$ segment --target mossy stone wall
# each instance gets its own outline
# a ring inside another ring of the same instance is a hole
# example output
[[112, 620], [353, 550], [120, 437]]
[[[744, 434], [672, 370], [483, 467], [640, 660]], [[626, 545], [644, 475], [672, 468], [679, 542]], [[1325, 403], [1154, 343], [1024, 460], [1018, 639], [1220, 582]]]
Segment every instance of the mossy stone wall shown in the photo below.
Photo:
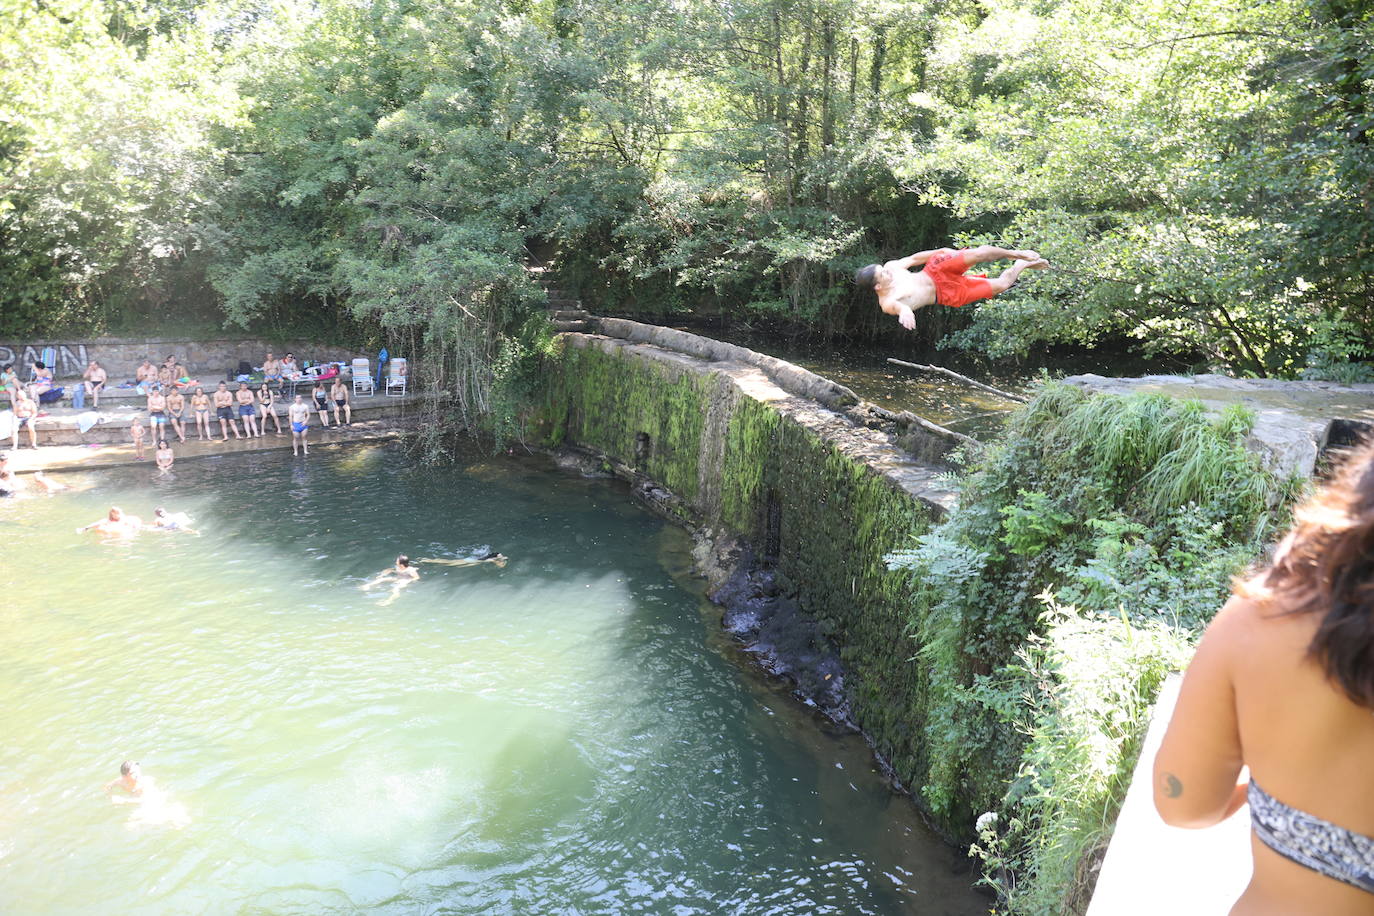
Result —
[[889, 572], [882, 557], [928, 528], [936, 511], [874, 468], [841, 450], [806, 423], [806, 414], [819, 408], [778, 393], [755, 397], [739, 375], [690, 357], [661, 352], [649, 359], [632, 348], [601, 345], [594, 341], [569, 346], [549, 365], [544, 412], [546, 445], [583, 445], [640, 471], [689, 502], [703, 524], [743, 535], [761, 554], [773, 558], [782, 581], [834, 642], [844, 662], [853, 716], [904, 783], [919, 785], [928, 763], [919, 748], [925, 713], [922, 668], [910, 661], [917, 648], [905, 631], [911, 603], [910, 574]]

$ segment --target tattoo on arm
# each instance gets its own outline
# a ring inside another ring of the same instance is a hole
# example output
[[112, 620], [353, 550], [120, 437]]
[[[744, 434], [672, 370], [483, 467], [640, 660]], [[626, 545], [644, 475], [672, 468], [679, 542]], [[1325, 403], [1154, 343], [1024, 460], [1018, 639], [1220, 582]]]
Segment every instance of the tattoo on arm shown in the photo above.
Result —
[[1184, 790], [1181, 782], [1177, 777], [1170, 773], [1164, 773], [1166, 783], [1165, 794], [1170, 798], [1179, 798]]

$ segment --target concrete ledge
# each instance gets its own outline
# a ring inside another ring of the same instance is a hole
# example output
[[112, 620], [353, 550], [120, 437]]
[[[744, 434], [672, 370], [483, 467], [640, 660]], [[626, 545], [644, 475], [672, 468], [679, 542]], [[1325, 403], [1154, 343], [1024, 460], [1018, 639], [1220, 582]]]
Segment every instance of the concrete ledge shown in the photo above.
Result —
[[843, 409], [860, 403], [858, 396], [850, 389], [786, 361], [742, 347], [674, 329], [614, 318], [598, 318], [592, 320], [600, 334], [633, 342], [652, 344], [706, 361], [744, 364], [760, 369], [779, 387], [791, 394], [811, 399], [833, 409]]
[[[154, 469], [153, 448], [145, 446], [145, 459], [138, 461], [131, 443], [114, 444], [61, 445], [36, 449], [23, 448], [11, 453], [10, 464], [15, 473], [87, 471], [117, 466], [141, 464], [150, 470]], [[405, 437], [415, 431], [415, 420], [392, 418], [355, 422], [352, 426], [324, 430], [312, 425], [307, 443], [311, 448], [352, 443], [379, 441]], [[184, 443], [171, 443], [177, 464], [190, 460], [251, 452], [291, 449], [291, 437], [289, 433], [279, 437], [271, 434], [261, 438], [199, 441], [193, 438]]]
[[1242, 404], [1255, 412], [1256, 420], [1246, 446], [1260, 457], [1266, 468], [1281, 478], [1294, 474], [1310, 479], [1329, 448], [1349, 445], [1355, 436], [1374, 430], [1374, 384], [1344, 385], [1332, 382], [1238, 379], [1217, 375], [1180, 376], [1156, 375], [1133, 378], [1112, 378], [1087, 374], [1065, 378], [1065, 382], [1097, 392], [1116, 394], [1153, 393], [1199, 400], [1211, 410], [1219, 411], [1230, 404]]
[[[132, 418], [136, 416], [144, 419], [146, 428], [147, 415], [143, 398], [132, 402], [126, 399], [117, 399], [117, 405], [111, 407], [103, 405], [100, 411], [80, 410], [68, 407], [46, 408], [47, 415], [36, 418], [35, 429], [40, 446], [51, 446], [123, 443], [128, 441]], [[352, 403], [352, 412], [356, 422], [404, 416], [410, 406], [417, 402], [419, 396], [391, 397], [379, 395], [356, 398]], [[76, 417], [93, 412], [101, 418], [83, 434], [80, 430]], [[0, 430], [6, 431], [6, 436], [0, 439], [0, 448], [9, 448], [8, 423], [0, 423]], [[187, 407], [186, 421], [189, 433], [194, 430], [194, 416]], [[20, 446], [28, 447], [27, 432], [20, 432]], [[318, 431], [317, 417], [312, 408], [312, 431]], [[286, 426], [284, 405], [278, 409], [282, 424]], [[218, 431], [218, 424], [212, 412], [211, 421], [212, 429]]]
[[[793, 394], [774, 380], [765, 370], [750, 363], [718, 358], [707, 361], [684, 352], [626, 338], [570, 333], [563, 336], [570, 346], [582, 349], [593, 348], [631, 360], [651, 362], [667, 369], [671, 378], [687, 373], [716, 375], [731, 384], [740, 394], [767, 404], [893, 487], [919, 501], [938, 517], [955, 507], [957, 495], [941, 478], [944, 468], [918, 461], [899, 445], [896, 437], [887, 432], [859, 425], [843, 412], [828, 407], [804, 395]], [[814, 377], [826, 385], [834, 385], [818, 376]]]
[[1249, 808], [1245, 808], [1224, 822], [1203, 830], [1189, 830], [1165, 825], [1154, 807], [1152, 791], [1152, 765], [1175, 706], [1182, 675], [1173, 675], [1161, 690], [1144, 745], [1104, 860], [1086, 916], [1156, 916], [1160, 914], [1225, 915], [1247, 886], [1252, 872]]

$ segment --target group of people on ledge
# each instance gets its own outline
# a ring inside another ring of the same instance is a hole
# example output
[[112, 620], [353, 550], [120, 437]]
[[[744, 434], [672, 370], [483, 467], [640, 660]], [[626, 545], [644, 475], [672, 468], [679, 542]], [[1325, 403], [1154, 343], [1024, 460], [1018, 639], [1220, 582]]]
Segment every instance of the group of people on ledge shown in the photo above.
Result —
[[[280, 361], [268, 352], [262, 368], [264, 381], [254, 389], [242, 381], [231, 391], [229, 382], [221, 382], [208, 394], [175, 355], [168, 355], [161, 366], [154, 366], [147, 357], [135, 370], [134, 389], [146, 398], [146, 423], [141, 415], [131, 418], [130, 437], [138, 460], [144, 460], [145, 441], [156, 442], [156, 459], [161, 472], [171, 469], [174, 458], [169, 442], [187, 440], [187, 420], [193, 418], [198, 439], [215, 441], [213, 420], [218, 420], [221, 440], [264, 437], [270, 423], [278, 437], [285, 434], [280, 417], [285, 412], [293, 439], [293, 454], [308, 453], [307, 437], [311, 413], [317, 414], [321, 427], [352, 425], [351, 388], [337, 375], [327, 388], [323, 379], [316, 380], [307, 403], [298, 393], [292, 403], [282, 405], [282, 384], [303, 378], [292, 354]], [[34, 364], [35, 381], [23, 385], [11, 365], [0, 368], [0, 391], [8, 395], [15, 418], [11, 428], [12, 448], [19, 448], [21, 430], [27, 429], [30, 447], [37, 449], [35, 422], [39, 414], [35, 385], [51, 389], [52, 372], [41, 362]], [[93, 407], [99, 409], [101, 395], [108, 383], [108, 372], [94, 359], [83, 372], [82, 384]]]

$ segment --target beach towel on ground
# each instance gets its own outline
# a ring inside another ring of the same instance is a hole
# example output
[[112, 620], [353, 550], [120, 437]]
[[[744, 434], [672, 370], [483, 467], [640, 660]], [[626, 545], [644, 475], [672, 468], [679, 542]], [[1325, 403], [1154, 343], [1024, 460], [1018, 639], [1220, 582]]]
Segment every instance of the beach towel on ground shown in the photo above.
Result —
[[80, 432], [84, 434], [92, 427], [101, 421], [101, 417], [99, 413], [92, 411], [87, 411], [77, 416], [76, 419]]

